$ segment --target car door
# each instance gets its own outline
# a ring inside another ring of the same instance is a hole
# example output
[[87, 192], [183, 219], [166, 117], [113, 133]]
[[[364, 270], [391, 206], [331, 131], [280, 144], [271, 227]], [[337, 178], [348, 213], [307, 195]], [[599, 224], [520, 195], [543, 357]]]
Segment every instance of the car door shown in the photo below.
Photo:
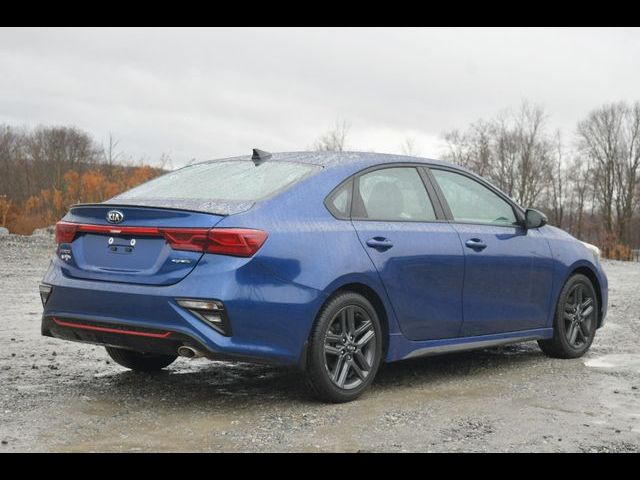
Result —
[[379, 273], [399, 322], [403, 335], [412, 340], [423, 340], [456, 337], [462, 324], [461, 298], [464, 268], [464, 254], [456, 231], [446, 220], [425, 172], [412, 165], [379, 168], [365, 172], [355, 178], [352, 205], [352, 222], [363, 246]]
[[463, 323], [460, 336], [472, 336], [542, 328], [546, 326], [552, 283], [552, 262], [550, 248], [547, 242], [536, 229], [525, 229], [514, 205], [497, 191], [463, 172], [440, 168], [430, 168], [431, 174], [442, 205], [459, 235], [465, 256], [465, 275], [463, 291]]

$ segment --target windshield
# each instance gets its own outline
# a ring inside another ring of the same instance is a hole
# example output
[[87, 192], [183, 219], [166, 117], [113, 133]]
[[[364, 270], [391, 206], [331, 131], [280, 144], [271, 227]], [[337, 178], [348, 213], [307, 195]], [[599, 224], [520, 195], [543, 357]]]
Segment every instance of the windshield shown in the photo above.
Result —
[[216, 200], [234, 202], [256, 202], [292, 185], [320, 167], [313, 165], [290, 162], [266, 162], [256, 166], [253, 162], [236, 160], [205, 163], [189, 166], [164, 175], [130, 190], [118, 196], [113, 200], [152, 199], [185, 199]]

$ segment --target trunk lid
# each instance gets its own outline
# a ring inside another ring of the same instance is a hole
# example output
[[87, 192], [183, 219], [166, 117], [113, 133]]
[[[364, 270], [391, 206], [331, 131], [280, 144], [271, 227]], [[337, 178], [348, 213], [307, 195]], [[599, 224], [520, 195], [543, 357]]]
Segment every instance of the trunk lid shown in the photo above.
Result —
[[171, 247], [161, 232], [163, 228], [210, 229], [225, 217], [219, 215], [174, 209], [132, 206], [102, 205], [81, 205], [72, 208], [63, 221], [82, 225], [71, 242], [59, 243], [57, 253], [62, 262], [63, 273], [69, 277], [92, 280], [151, 285], [169, 285], [177, 283], [191, 272], [202, 256], [203, 252], [178, 250]]

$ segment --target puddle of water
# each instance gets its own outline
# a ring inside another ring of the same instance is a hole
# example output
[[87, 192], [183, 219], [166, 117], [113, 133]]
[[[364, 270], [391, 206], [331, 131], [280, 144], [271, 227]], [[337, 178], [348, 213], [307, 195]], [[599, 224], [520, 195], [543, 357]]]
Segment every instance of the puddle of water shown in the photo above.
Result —
[[640, 373], [640, 354], [611, 354], [589, 359], [584, 362], [585, 366], [594, 368], [598, 368], [622, 370], [626, 370]]

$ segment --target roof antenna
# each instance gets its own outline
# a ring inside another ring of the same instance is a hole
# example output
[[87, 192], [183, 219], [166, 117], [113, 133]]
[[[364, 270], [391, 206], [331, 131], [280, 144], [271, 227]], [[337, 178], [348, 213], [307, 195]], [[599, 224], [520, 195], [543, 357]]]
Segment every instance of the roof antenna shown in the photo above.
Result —
[[272, 154], [268, 152], [255, 148], [254, 147], [253, 152], [253, 153], [251, 158], [256, 166], [260, 165], [263, 162], [271, 158]]

